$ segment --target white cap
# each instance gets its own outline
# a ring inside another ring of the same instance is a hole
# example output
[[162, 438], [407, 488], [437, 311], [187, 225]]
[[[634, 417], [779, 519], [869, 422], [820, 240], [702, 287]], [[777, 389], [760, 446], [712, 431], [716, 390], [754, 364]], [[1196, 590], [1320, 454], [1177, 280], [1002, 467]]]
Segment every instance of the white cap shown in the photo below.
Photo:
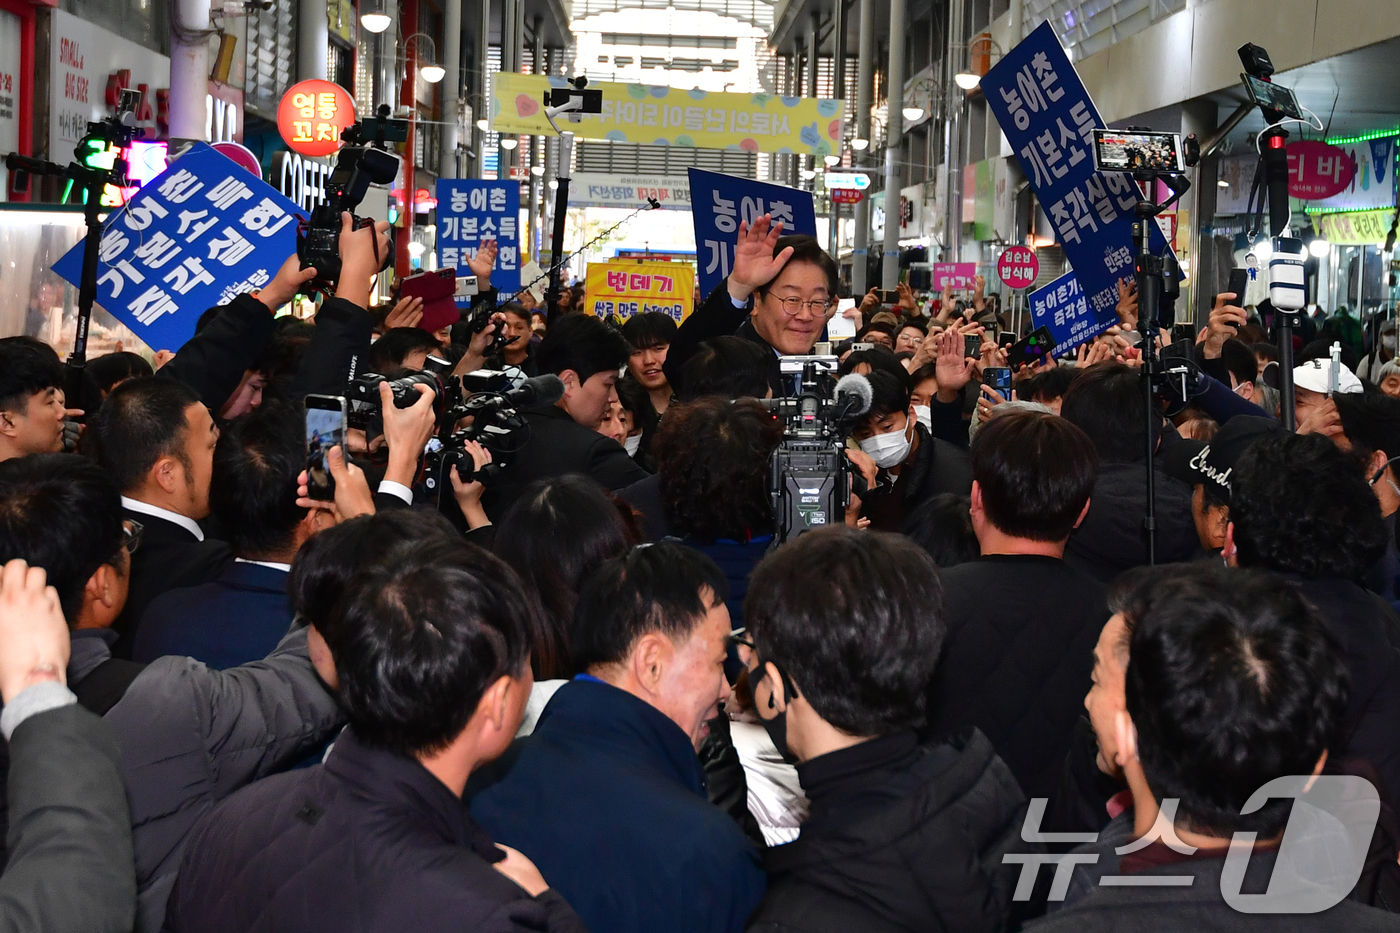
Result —
[[520, 270], [522, 283], [535, 283], [527, 288], [537, 304], [543, 304], [545, 292], [548, 281], [542, 278], [543, 271], [537, 262], [532, 260], [522, 265]]
[[[1322, 393], [1328, 392], [1329, 369], [1332, 361], [1326, 359], [1312, 359], [1294, 369], [1294, 379], [1295, 387]], [[1363, 387], [1359, 378], [1344, 364], [1338, 363], [1339, 377], [1336, 391], [1343, 394], [1358, 394], [1363, 392]]]

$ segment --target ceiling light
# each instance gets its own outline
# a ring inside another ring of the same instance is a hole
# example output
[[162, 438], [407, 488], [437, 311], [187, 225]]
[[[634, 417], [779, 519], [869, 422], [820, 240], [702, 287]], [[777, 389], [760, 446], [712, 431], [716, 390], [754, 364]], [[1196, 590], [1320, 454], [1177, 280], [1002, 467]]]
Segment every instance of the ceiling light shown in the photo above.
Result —
[[487, 119], [482, 118], [475, 121], [477, 129], [485, 133], [489, 128], [489, 123]]
[[514, 150], [518, 145], [518, 140], [513, 137], [504, 137], [500, 139], [500, 146], [507, 150]]
[[969, 91], [977, 88], [980, 83], [980, 76], [975, 74], [963, 72], [955, 75], [954, 80], [958, 87], [964, 90]]
[[425, 251], [425, 247], [422, 243], [416, 241], [408, 243], [407, 250], [411, 257], [421, 257]]
[[1314, 238], [1308, 246], [1309, 253], [1316, 258], [1322, 258], [1327, 256], [1330, 251], [1330, 244], [1327, 240], [1320, 238]]
[[427, 82], [431, 84], [435, 84], [443, 80], [446, 73], [444, 68], [435, 64], [421, 66], [419, 74]]
[[816, 171], [809, 169], [802, 169], [800, 173], [801, 177], [805, 180], [810, 180], [816, 177]]
[[364, 13], [361, 17], [361, 23], [364, 29], [373, 34], [379, 34], [387, 30], [392, 23], [391, 16], [381, 12]]
[[1223, 188], [1229, 188], [1230, 184], [1227, 180], [1221, 179], [1217, 182], [1218, 187]]
[[537, 176], [541, 176], [545, 173], [545, 169], [543, 165], [533, 165], [530, 170], [533, 175]]
[[558, 182], [556, 179], [552, 179], [548, 182], [548, 186], [550, 190], [557, 190], [558, 186]]
[[904, 107], [901, 112], [904, 118], [909, 121], [916, 121], [921, 119], [925, 113], [922, 107]]
[[825, 164], [829, 166], [835, 166], [841, 161], [841, 157], [837, 155], [826, 155], [824, 159]]
[[865, 150], [869, 145], [869, 140], [864, 138], [857, 137], [852, 139], [850, 143], [852, 149], [858, 151]]

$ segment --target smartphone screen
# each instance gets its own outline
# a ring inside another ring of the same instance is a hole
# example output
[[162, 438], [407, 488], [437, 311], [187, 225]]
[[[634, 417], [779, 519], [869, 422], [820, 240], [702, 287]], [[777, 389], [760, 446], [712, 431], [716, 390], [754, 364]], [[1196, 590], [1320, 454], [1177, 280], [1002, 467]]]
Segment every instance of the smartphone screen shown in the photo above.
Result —
[[1052, 352], [1057, 344], [1047, 327], [1041, 327], [1022, 340], [1012, 345], [1008, 352], [1008, 363], [1013, 369], [1018, 368], [1023, 364], [1038, 365]]
[[1011, 390], [1012, 380], [1012, 370], [1007, 367], [986, 367], [983, 371], [983, 384], [998, 391], [1004, 398], [1008, 398]]
[[341, 446], [344, 450], [346, 407], [345, 398], [337, 396], [307, 395], [306, 399], [305, 422], [305, 433], [307, 453], [306, 466], [309, 496], [314, 499], [329, 500], [334, 497], [334, 485], [327, 459], [330, 447]]
[[899, 299], [898, 291], [894, 289], [885, 289], [881, 288], [876, 290], [877, 297], [882, 303], [889, 304], [897, 303]]
[[1015, 344], [1017, 340], [1015, 333], [1011, 331], [1003, 331], [998, 334], [998, 345], [1002, 348], [1008, 348]]

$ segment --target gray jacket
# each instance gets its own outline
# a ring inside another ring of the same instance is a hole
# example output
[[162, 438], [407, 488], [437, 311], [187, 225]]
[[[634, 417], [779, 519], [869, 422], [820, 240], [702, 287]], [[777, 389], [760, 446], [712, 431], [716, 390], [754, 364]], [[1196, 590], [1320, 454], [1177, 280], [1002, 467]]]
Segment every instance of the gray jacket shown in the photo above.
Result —
[[[137, 931], [153, 933], [162, 927], [166, 902], [176, 877], [186, 839], [197, 820], [221, 800], [252, 781], [291, 766], [329, 738], [342, 722], [337, 703], [313, 670], [307, 653], [305, 629], [291, 631], [266, 659], [218, 672], [191, 658], [167, 656], [151, 663], [131, 684], [120, 701], [103, 717], [113, 728], [121, 745], [122, 766], [128, 790], [138, 886]], [[99, 639], [76, 639], [68, 677], [74, 683], [104, 659], [110, 650]]]
[[120, 767], [120, 753], [110, 725], [74, 703], [30, 716], [16, 727], [9, 741], [9, 860], [0, 879], [0, 930], [4, 933], [123, 933], [132, 929], [136, 895], [130, 822]]

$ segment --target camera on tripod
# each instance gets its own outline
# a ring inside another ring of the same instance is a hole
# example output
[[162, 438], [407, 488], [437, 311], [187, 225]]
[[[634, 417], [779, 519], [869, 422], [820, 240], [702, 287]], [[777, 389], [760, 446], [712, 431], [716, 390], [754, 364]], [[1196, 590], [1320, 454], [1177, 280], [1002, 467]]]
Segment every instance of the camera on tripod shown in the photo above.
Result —
[[853, 488], [858, 497], [866, 492], [863, 478], [845, 454], [845, 440], [856, 418], [869, 410], [874, 393], [865, 377], [853, 374], [836, 380], [817, 357], [803, 360], [798, 394], [794, 396], [767, 400], [763, 403], [784, 425], [784, 437], [771, 456], [769, 488], [775, 520], [775, 545], [805, 531], [843, 521]]
[[[342, 226], [341, 213], [350, 211], [354, 230], [374, 226], [375, 220], [354, 214], [371, 185], [385, 185], [393, 182], [398, 173], [399, 158], [385, 148], [386, 142], [406, 139], [407, 121], [388, 119], [389, 105], [380, 105], [377, 118], [357, 123], [344, 131], [341, 138], [348, 143], [339, 152], [335, 168], [327, 181], [328, 200], [314, 209], [309, 220], [298, 232], [297, 251], [303, 268], [314, 267], [318, 276], [306, 287], [312, 291], [328, 291], [334, 288], [341, 271], [339, 240]], [[395, 256], [392, 243], [382, 259], [381, 270], [387, 268]], [[360, 144], [367, 138], [372, 138], [369, 144]]]

